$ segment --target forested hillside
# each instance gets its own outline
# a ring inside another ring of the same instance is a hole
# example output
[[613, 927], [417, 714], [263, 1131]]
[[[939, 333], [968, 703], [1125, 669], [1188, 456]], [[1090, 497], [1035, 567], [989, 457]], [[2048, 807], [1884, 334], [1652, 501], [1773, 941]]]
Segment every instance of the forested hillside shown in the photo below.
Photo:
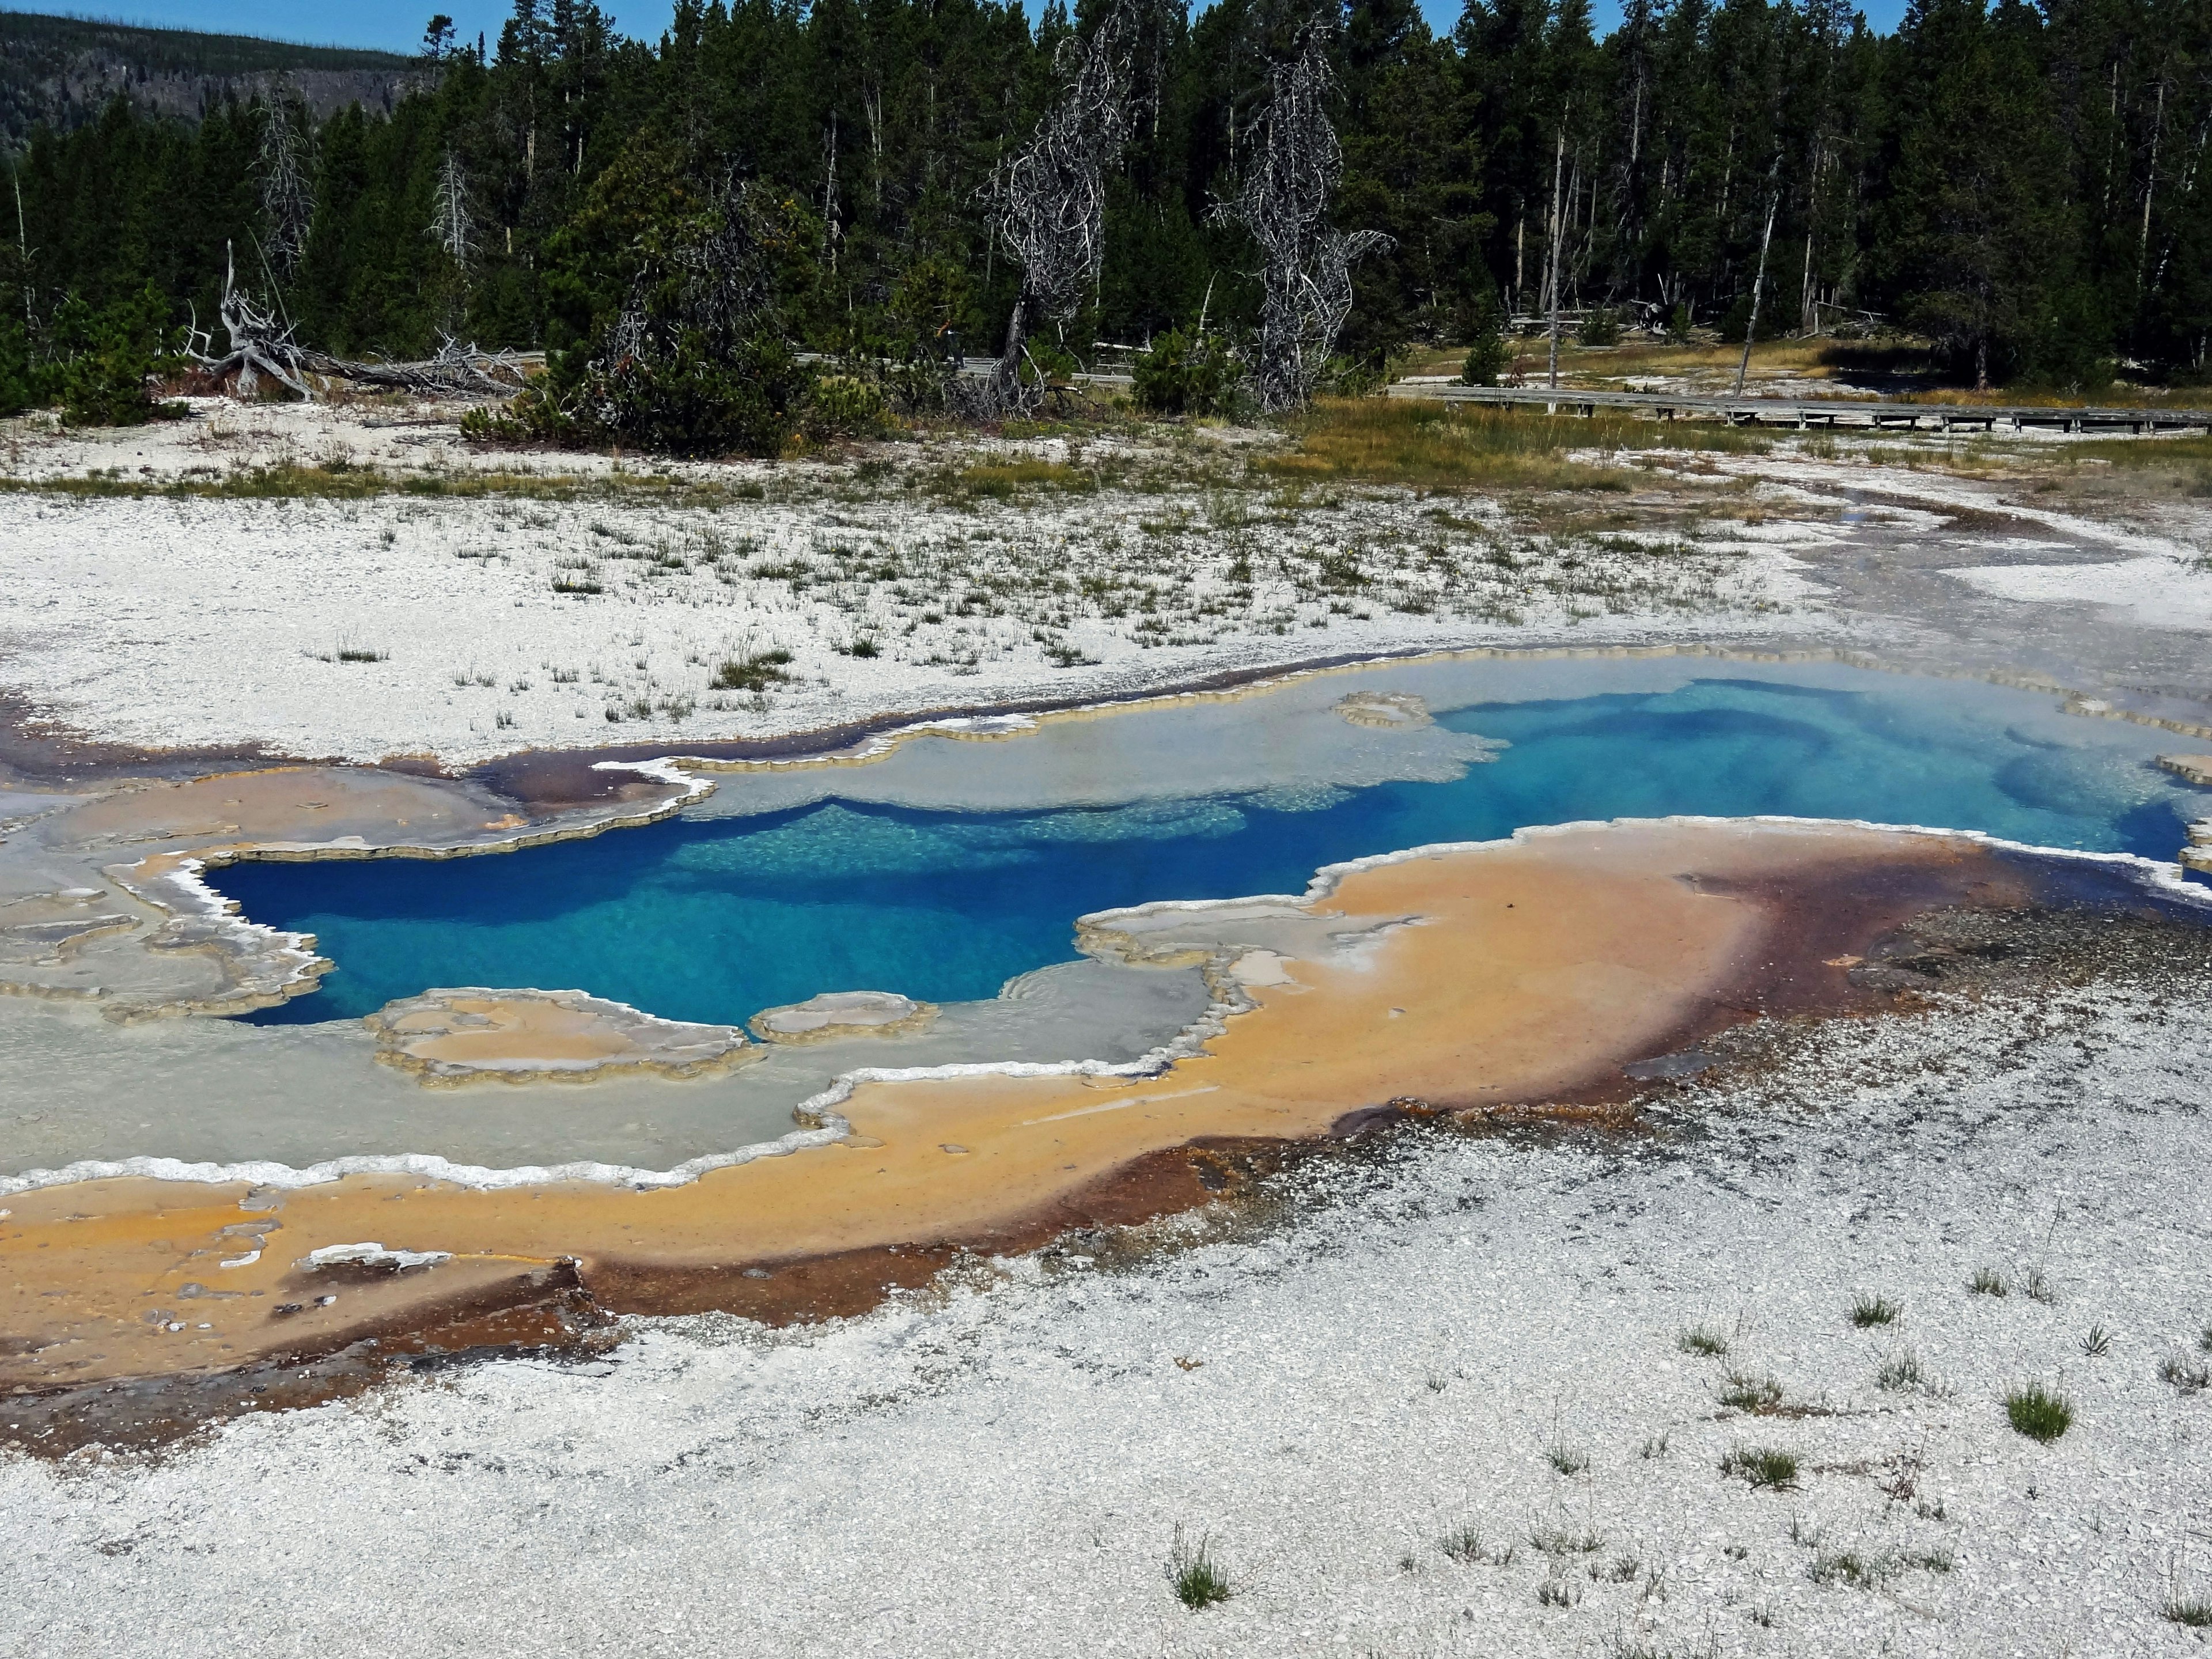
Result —
[[[1411, 0], [1353, 0], [1330, 36], [1344, 172], [1334, 221], [1391, 239], [1354, 265], [1354, 303], [1338, 349], [1372, 364], [1407, 343], [1464, 340], [1497, 315], [1560, 301], [1742, 336], [1764, 249], [1762, 335], [1870, 312], [1932, 338], [1961, 380], [2089, 386], [2124, 361], [2153, 379], [2201, 375], [2212, 320], [2212, 192], [2203, 179], [2212, 114], [2212, 5], [2200, 0], [1916, 0], [1897, 34], [1878, 39], [1838, 0], [1632, 0], [1617, 31], [1595, 39], [1586, 0], [1471, 0], [1451, 36], [1436, 38]], [[76, 131], [40, 131], [19, 161], [24, 256], [4, 273], [33, 341], [71, 295], [94, 313], [153, 289], [172, 321], [213, 316], [230, 243], [244, 282], [277, 298], [303, 340], [335, 352], [421, 355], [447, 330], [489, 345], [568, 347], [604, 332], [653, 258], [684, 259], [678, 228], [741, 185], [772, 219], [774, 315], [792, 342], [823, 348], [916, 338], [995, 353], [1020, 277], [988, 229], [991, 191], [1060, 85], [1055, 51], [1097, 24], [1091, 0], [1029, 25], [1019, 5], [984, 0], [687, 0], [659, 43], [621, 40], [589, 0], [516, 0], [514, 18], [484, 51], [433, 33], [419, 93], [317, 120], [295, 96], [217, 99], [197, 122], [148, 115], [122, 99]], [[1129, 135], [1108, 176], [1103, 264], [1060, 340], [1075, 354], [1196, 324], [1234, 331], [1255, 322], [1259, 251], [1216, 207], [1233, 195], [1309, 0], [1222, 0], [1194, 16], [1176, 0], [1145, 0], [1132, 11]]]
[[211, 102], [266, 94], [282, 82], [323, 118], [356, 102], [380, 111], [388, 109], [422, 74], [422, 64], [385, 52], [301, 46], [257, 39], [7, 11], [0, 13], [0, 146], [19, 149], [40, 126], [67, 131], [94, 119], [117, 95], [125, 97], [143, 112], [195, 119]]

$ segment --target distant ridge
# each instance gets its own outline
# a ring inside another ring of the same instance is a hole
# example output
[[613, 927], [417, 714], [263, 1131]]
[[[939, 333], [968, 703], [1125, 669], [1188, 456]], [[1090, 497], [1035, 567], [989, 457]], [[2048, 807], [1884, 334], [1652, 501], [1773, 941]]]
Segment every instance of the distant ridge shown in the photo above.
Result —
[[418, 59], [385, 52], [295, 44], [246, 36], [149, 27], [76, 17], [0, 9], [0, 145], [18, 151], [40, 121], [64, 131], [92, 122], [118, 93], [144, 111], [192, 120], [209, 102], [232, 94], [243, 101], [283, 81], [295, 89], [319, 118], [356, 102], [386, 111], [425, 73]]

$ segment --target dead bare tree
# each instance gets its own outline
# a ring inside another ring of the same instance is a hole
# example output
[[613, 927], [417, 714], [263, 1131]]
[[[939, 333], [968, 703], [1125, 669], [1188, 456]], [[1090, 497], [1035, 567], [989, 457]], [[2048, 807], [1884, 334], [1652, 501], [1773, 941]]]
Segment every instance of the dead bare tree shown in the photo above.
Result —
[[477, 228], [471, 201], [471, 184], [465, 169], [454, 152], [448, 150], [441, 167], [434, 193], [434, 212], [428, 232], [440, 247], [459, 266], [465, 269], [478, 251]]
[[228, 344], [222, 356], [213, 355], [210, 333], [198, 328], [196, 318], [186, 336], [186, 356], [219, 381], [234, 375], [239, 395], [252, 396], [258, 391], [260, 377], [265, 374], [307, 399], [313, 396], [306, 377], [305, 354], [294, 340], [292, 326], [280, 323], [273, 313], [254, 302], [250, 294], [235, 283], [234, 257], [227, 243], [225, 281], [217, 313]]
[[261, 180], [261, 204], [268, 231], [264, 252], [275, 277], [288, 281], [296, 271], [306, 250], [313, 209], [310, 143], [301, 128], [307, 113], [302, 106], [295, 112], [295, 98], [281, 91], [269, 103], [263, 125], [258, 161]]
[[291, 325], [282, 322], [235, 282], [234, 262], [227, 253], [226, 277], [218, 316], [228, 344], [219, 356], [213, 350], [210, 333], [193, 325], [186, 332], [186, 356], [217, 382], [234, 379], [238, 396], [255, 396], [265, 375], [303, 398], [313, 399], [316, 382], [341, 380], [353, 385], [427, 395], [496, 395], [512, 392], [525, 383], [527, 373], [520, 359], [507, 352], [488, 353], [446, 336], [436, 356], [422, 361], [370, 362], [338, 358], [298, 345]]
[[1325, 106], [1334, 80], [1327, 52], [1335, 28], [1334, 8], [1318, 9], [1301, 31], [1296, 57], [1271, 73], [1271, 101], [1256, 125], [1249, 164], [1237, 195], [1215, 211], [1248, 228], [1265, 254], [1263, 311], [1255, 377], [1260, 404], [1268, 413], [1301, 407], [1308, 401], [1352, 303], [1350, 266], [1362, 254], [1390, 246], [1392, 239], [1373, 231], [1340, 232], [1328, 226], [1328, 210], [1342, 173], [1342, 155]]
[[1059, 46], [1055, 64], [1062, 86], [1024, 149], [995, 182], [990, 216], [993, 235], [1022, 269], [1023, 276], [996, 369], [988, 386], [988, 412], [1002, 413], [1033, 405], [1041, 391], [1021, 381], [1029, 336], [1040, 324], [1065, 325], [1097, 277], [1103, 260], [1105, 173], [1129, 137], [1132, 124], [1129, 0], [1118, 0], [1086, 44], [1070, 37]]

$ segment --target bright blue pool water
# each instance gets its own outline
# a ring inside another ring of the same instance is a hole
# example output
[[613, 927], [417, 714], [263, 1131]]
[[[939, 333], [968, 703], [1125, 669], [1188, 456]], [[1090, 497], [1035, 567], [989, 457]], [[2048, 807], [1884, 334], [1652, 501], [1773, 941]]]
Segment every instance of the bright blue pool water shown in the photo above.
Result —
[[990, 997], [1011, 975], [1068, 957], [1074, 916], [1148, 900], [1302, 891], [1316, 866], [1424, 843], [1501, 837], [1522, 826], [1616, 817], [1784, 814], [1976, 829], [2031, 844], [2172, 857], [2206, 799], [2154, 768], [2140, 738], [2083, 729], [2065, 743], [2007, 722], [1985, 696], [1948, 699], [1917, 683], [1867, 674], [1845, 689], [1745, 677], [1698, 679], [1673, 690], [1481, 704], [1438, 716], [1442, 725], [1510, 741], [1511, 748], [1458, 780], [1316, 792], [1303, 800], [1279, 793], [1024, 813], [947, 813], [833, 800], [777, 815], [662, 824], [515, 854], [454, 860], [236, 865], [214, 878], [255, 921], [313, 933], [337, 966], [320, 992], [255, 1018], [285, 1021], [353, 1018], [433, 985], [578, 988], [673, 1018], [726, 1023], [829, 989], [881, 988], [939, 1001]]

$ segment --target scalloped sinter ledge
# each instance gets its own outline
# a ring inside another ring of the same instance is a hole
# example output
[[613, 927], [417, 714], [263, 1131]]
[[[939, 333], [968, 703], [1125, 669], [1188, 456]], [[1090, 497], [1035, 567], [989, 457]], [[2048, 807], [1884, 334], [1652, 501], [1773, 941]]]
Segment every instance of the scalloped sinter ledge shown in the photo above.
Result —
[[938, 1005], [915, 1000], [896, 993], [872, 991], [823, 993], [799, 1003], [764, 1010], [749, 1022], [752, 1034], [764, 1042], [800, 1044], [861, 1036], [893, 1036], [925, 1029], [938, 1018]]
[[1432, 724], [1432, 716], [1425, 700], [1414, 694], [1363, 690], [1346, 696], [1334, 706], [1341, 720], [1356, 726], [1388, 729], [1409, 729]]
[[412, 1074], [428, 1086], [453, 1086], [475, 1082], [586, 1081], [626, 1071], [688, 1079], [722, 1072], [760, 1056], [735, 1027], [667, 1022], [623, 1004], [572, 991], [495, 990], [481, 988], [434, 988], [386, 1006], [364, 1020], [377, 1039], [376, 1059]]

